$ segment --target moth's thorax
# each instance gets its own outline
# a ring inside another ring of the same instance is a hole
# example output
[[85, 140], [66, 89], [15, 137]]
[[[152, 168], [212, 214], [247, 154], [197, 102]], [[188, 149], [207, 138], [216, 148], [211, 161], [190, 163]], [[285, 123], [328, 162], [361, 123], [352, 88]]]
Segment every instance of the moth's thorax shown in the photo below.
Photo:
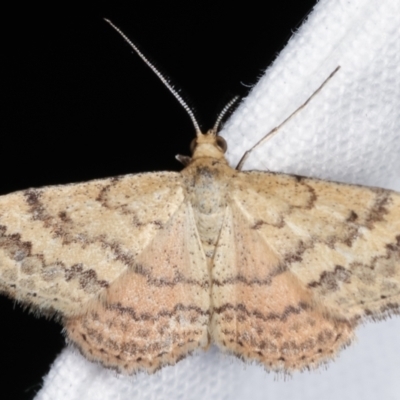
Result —
[[217, 243], [229, 197], [232, 179], [238, 173], [228, 165], [225, 159], [217, 159], [210, 157], [202, 157], [194, 160], [182, 171], [188, 199], [193, 209], [198, 230], [206, 255], [210, 260], [213, 256], [215, 247]]

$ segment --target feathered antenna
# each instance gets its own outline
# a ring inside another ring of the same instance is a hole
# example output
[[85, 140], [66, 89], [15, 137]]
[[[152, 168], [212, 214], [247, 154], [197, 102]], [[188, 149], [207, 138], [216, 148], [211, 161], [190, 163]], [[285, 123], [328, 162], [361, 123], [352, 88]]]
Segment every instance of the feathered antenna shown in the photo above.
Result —
[[236, 96], [227, 103], [219, 114], [213, 128], [212, 127], [212, 132], [216, 135], [220, 124], [222, 120], [228, 111], [232, 106], [239, 98], [239, 96]]
[[184, 100], [168, 81], [168, 80], [146, 57], [128, 37], [116, 26], [108, 19], [104, 19], [115, 31], [119, 33], [122, 37], [146, 64], [157, 76], [161, 81], [169, 90], [187, 112], [195, 128], [196, 134], [198, 137], [202, 134], [201, 130], [192, 110]]

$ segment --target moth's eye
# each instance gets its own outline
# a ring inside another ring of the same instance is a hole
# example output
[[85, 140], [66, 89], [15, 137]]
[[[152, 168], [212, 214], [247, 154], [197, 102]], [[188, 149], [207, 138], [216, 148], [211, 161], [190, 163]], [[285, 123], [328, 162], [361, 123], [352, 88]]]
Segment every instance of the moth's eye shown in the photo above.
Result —
[[220, 136], [216, 136], [216, 143], [220, 150], [222, 150], [224, 154], [225, 153], [227, 149], [227, 144], [224, 138]]
[[197, 139], [195, 138], [191, 141], [190, 146], [190, 150], [192, 155], [193, 154], [195, 149], [197, 145]]

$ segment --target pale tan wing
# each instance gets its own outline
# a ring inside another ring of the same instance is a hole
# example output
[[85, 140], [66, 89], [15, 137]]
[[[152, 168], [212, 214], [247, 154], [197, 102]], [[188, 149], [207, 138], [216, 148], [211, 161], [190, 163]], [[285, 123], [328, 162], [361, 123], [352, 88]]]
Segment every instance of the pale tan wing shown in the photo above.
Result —
[[312, 291], [314, 300], [328, 309], [330, 314], [350, 320], [365, 317], [380, 318], [400, 310], [400, 194], [389, 190], [329, 182], [320, 180], [287, 175], [253, 171], [239, 174], [232, 197], [247, 219], [247, 226], [262, 237], [279, 259], [279, 269], [283, 271], [291, 271], [306, 288]]
[[56, 186], [25, 190], [0, 197], [0, 291], [13, 298], [42, 311], [55, 311], [67, 316], [83, 313], [89, 300], [96, 298], [108, 288], [129, 269], [176, 212], [185, 200], [179, 174], [170, 172], [131, 175], [62, 186]]
[[195, 223], [193, 212], [190, 204], [184, 202], [167, 223], [162, 226], [145, 249], [132, 263], [132, 267], [111, 284], [103, 301], [93, 304], [89, 312], [81, 316], [67, 319], [65, 323], [68, 336], [80, 349], [87, 358], [100, 362], [106, 366], [128, 374], [141, 370], [152, 372], [166, 365], [173, 365], [194, 350], [208, 346], [208, 332], [210, 297], [210, 281], [207, 264]]
[[[236, 191], [227, 210], [218, 243], [212, 271], [212, 304], [211, 333], [213, 341], [222, 349], [250, 362], [257, 360], [268, 369], [279, 371], [289, 371], [318, 366], [322, 362], [330, 358], [342, 347], [352, 340], [353, 323], [329, 315], [323, 307], [315, 303], [312, 292], [289, 270], [285, 269], [280, 255], [259, 232], [259, 221], [242, 208], [241, 198], [236, 202]], [[252, 200], [243, 193], [246, 202]]]

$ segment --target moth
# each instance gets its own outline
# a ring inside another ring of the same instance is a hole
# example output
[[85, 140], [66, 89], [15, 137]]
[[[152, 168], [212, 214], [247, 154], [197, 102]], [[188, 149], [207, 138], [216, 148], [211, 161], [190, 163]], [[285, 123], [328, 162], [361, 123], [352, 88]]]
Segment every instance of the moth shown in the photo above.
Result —
[[367, 319], [380, 319], [400, 312], [400, 194], [393, 191], [324, 181], [315, 179], [261, 171], [241, 171], [245, 156], [237, 169], [230, 168], [224, 156], [227, 143], [216, 133], [224, 110], [213, 129], [202, 134], [191, 110], [165, 79], [117, 27], [113, 26], [156, 73], [189, 113], [197, 132], [191, 146], [192, 157], [179, 157], [186, 167], [180, 172], [141, 173], [75, 184], [24, 190], [0, 197], [0, 292], [46, 315], [55, 314], [63, 323], [68, 341], [74, 344], [88, 359], [127, 374], [142, 370], [153, 372], [166, 365], [173, 365], [194, 351], [208, 348], [211, 344], [246, 361], [256, 361], [269, 370], [290, 372], [315, 367], [331, 359], [353, 339], [356, 326]]

